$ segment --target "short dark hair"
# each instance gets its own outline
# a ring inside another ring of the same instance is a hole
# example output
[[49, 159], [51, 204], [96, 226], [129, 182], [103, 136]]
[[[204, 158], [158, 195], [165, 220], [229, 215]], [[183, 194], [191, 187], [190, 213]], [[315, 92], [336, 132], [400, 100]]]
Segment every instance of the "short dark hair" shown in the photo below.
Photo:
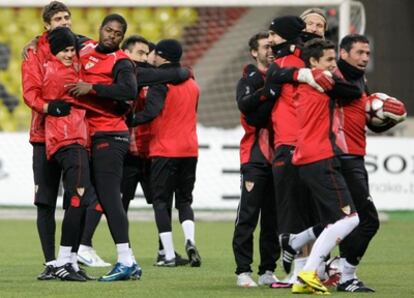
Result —
[[125, 34], [127, 30], [127, 23], [125, 19], [125, 18], [118, 14], [109, 14], [111, 15], [107, 15], [102, 22], [100, 28], [104, 27], [107, 23], [114, 21], [116, 21], [121, 24], [123, 30], [123, 34]]
[[323, 56], [324, 52], [324, 50], [333, 49], [335, 50], [336, 47], [334, 43], [328, 40], [323, 39], [319, 38], [315, 38], [305, 43], [303, 48], [302, 57], [307, 67], [310, 67], [310, 58], [313, 58], [319, 61], [319, 59]]
[[262, 31], [254, 35], [250, 38], [248, 43], [250, 52], [251, 51], [253, 50], [257, 51], [258, 49], [259, 44], [258, 41], [262, 39], [266, 39], [269, 37], [269, 33], [266, 31]]
[[43, 8], [42, 14], [42, 18], [45, 23], [50, 24], [52, 17], [56, 14], [60, 12], [68, 12], [70, 16], [71, 14], [71, 13], [69, 9], [64, 3], [57, 1], [53, 1], [51, 2]]
[[353, 44], [356, 43], [361, 42], [359, 43], [369, 44], [369, 41], [367, 37], [363, 35], [357, 34], [351, 34], [347, 35], [341, 40], [340, 45], [340, 49], [344, 49], [347, 53], [348, 52], [352, 49]]
[[129, 50], [137, 43], [141, 43], [145, 44], [149, 46], [149, 41], [143, 37], [138, 35], [133, 35], [125, 39], [121, 47], [122, 50], [130, 49]]

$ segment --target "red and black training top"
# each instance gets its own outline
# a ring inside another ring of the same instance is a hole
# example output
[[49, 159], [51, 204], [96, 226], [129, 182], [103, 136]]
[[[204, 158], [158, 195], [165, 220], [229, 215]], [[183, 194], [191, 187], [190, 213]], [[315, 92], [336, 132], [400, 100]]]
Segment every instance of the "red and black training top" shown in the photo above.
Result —
[[273, 154], [271, 136], [272, 138], [270, 119], [263, 119], [262, 124], [254, 120], [265, 116], [260, 111], [261, 107], [274, 104], [274, 100], [267, 98], [263, 98], [262, 93], [264, 85], [264, 81], [266, 74], [258, 70], [256, 66], [250, 64], [244, 68], [242, 78], [238, 81], [236, 96], [238, 107], [241, 113], [240, 120], [242, 126], [245, 132], [240, 143], [240, 163], [243, 164], [251, 163], [266, 164], [270, 165]]
[[300, 84], [297, 90], [295, 98], [297, 109], [297, 118], [299, 127], [297, 143], [292, 160], [293, 164], [298, 165], [303, 165], [326, 159], [346, 153], [348, 151], [343, 130], [344, 125], [342, 111], [338, 106], [338, 102], [350, 101], [361, 97], [361, 93], [358, 87], [345, 82], [334, 76], [335, 84], [333, 89], [326, 93], [321, 93], [312, 87], [306, 84]]
[[80, 51], [80, 61], [82, 66], [81, 73], [81, 79], [86, 82], [93, 84], [93, 90], [88, 94], [78, 99], [86, 105], [88, 110], [87, 117], [91, 136], [98, 132], [128, 132], [124, 115], [126, 111], [127, 102], [136, 99], [138, 90], [133, 63], [123, 51], [119, 50], [112, 52], [106, 52], [100, 49], [99, 45], [95, 42], [89, 40]]

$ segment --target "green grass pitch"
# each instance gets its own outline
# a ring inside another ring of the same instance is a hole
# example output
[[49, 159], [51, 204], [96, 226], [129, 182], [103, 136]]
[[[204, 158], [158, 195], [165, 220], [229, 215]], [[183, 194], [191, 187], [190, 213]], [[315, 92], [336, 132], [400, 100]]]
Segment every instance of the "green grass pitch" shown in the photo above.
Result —
[[[142, 281], [128, 281], [109, 283], [100, 283], [95, 281], [83, 283], [73, 283], [57, 281], [37, 281], [36, 276], [42, 269], [42, 257], [35, 222], [31, 220], [0, 220], [0, 297], [72, 297], [100, 297], [213, 297], [292, 297], [289, 290], [272, 289], [265, 287], [250, 289], [237, 288], [235, 284], [236, 278], [234, 272], [235, 267], [231, 246], [233, 222], [199, 222], [196, 226], [196, 236], [197, 244], [204, 262], [200, 268], [183, 267], [173, 268], [159, 268], [152, 266], [155, 259], [158, 245], [155, 224], [147, 222], [130, 222], [131, 239], [135, 253], [144, 270]], [[414, 297], [414, 260], [413, 256], [414, 246], [414, 213], [393, 213], [388, 222], [382, 224], [381, 229], [372, 243], [358, 271], [359, 277], [376, 290], [374, 294], [356, 294], [331, 292], [334, 297], [364, 296], [381, 297]], [[107, 261], [115, 262], [115, 249], [109, 234], [106, 222], [102, 222], [98, 228], [94, 241], [94, 245], [100, 255]], [[180, 226], [175, 222], [174, 229], [175, 246], [178, 252], [184, 254], [184, 243]], [[106, 272], [107, 268], [86, 269], [90, 275], [98, 276]], [[253, 269], [257, 270], [257, 253]], [[277, 275], [282, 278], [282, 272], [278, 268]]]

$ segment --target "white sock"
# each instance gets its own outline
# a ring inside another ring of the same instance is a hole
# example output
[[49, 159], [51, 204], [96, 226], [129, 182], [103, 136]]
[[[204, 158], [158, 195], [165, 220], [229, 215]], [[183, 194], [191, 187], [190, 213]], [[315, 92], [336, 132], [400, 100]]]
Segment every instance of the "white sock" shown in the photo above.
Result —
[[185, 243], [186, 243], [188, 239], [193, 244], [195, 244], [195, 236], [194, 238], [195, 230], [195, 226], [194, 221], [190, 220], [187, 220], [183, 221], [181, 225], [182, 225], [183, 233], [184, 233]]
[[165, 255], [165, 250], [163, 249], [158, 251], [159, 255]]
[[78, 252], [81, 252], [86, 251], [92, 249], [92, 247], [90, 246], [88, 246], [80, 244], [78, 250]]
[[59, 267], [71, 262], [71, 253], [72, 247], [70, 246], [60, 246], [57, 260], [56, 261], [56, 267]]
[[340, 260], [340, 264], [341, 274], [340, 283], [343, 283], [347, 281], [352, 279], [357, 278], [356, 273], [356, 269], [357, 267], [347, 262], [345, 258], [341, 258]]
[[132, 258], [133, 264], [136, 264], [137, 263], [133, 252], [131, 247], [130, 249], [130, 253]]
[[292, 234], [290, 242], [291, 247], [295, 250], [298, 251], [305, 245], [311, 241], [316, 239], [316, 238], [313, 232], [313, 228], [312, 227], [305, 230], [298, 234]]
[[71, 255], [71, 260], [72, 266], [76, 272], [80, 270], [79, 265], [78, 267], [77, 257], [77, 253], [72, 252]]
[[327, 226], [316, 240], [314, 244], [307, 262], [303, 269], [305, 271], [316, 271], [319, 265], [324, 261], [326, 257], [336, 245], [350, 233], [359, 223], [359, 219], [358, 215], [354, 215], [345, 217], [337, 221], [334, 224]]
[[45, 266], [49, 266], [52, 265], [50, 266], [56, 267], [56, 260], [54, 260], [44, 263], [47, 265]]
[[307, 259], [307, 257], [302, 257], [300, 258], [295, 258], [293, 262], [294, 269], [292, 274], [288, 282], [292, 284], [296, 282], [298, 273], [302, 270], [306, 263]]
[[164, 248], [165, 254], [165, 259], [167, 260], [171, 260], [175, 258], [174, 246], [173, 243], [172, 232], [163, 232], [165, 233], [160, 233], [159, 235]]
[[118, 257], [117, 263], [118, 262], [128, 267], [130, 267], [134, 264], [133, 263], [131, 252], [128, 243], [117, 243], [116, 246]]

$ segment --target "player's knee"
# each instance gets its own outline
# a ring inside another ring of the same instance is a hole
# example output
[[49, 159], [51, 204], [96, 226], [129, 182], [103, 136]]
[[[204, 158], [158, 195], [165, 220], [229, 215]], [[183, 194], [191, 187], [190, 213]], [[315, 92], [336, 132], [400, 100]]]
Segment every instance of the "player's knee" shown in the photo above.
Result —
[[166, 202], [162, 200], [154, 200], [152, 206], [153, 204], [153, 209], [156, 211], [166, 210], [168, 209], [168, 205], [167, 202]]

